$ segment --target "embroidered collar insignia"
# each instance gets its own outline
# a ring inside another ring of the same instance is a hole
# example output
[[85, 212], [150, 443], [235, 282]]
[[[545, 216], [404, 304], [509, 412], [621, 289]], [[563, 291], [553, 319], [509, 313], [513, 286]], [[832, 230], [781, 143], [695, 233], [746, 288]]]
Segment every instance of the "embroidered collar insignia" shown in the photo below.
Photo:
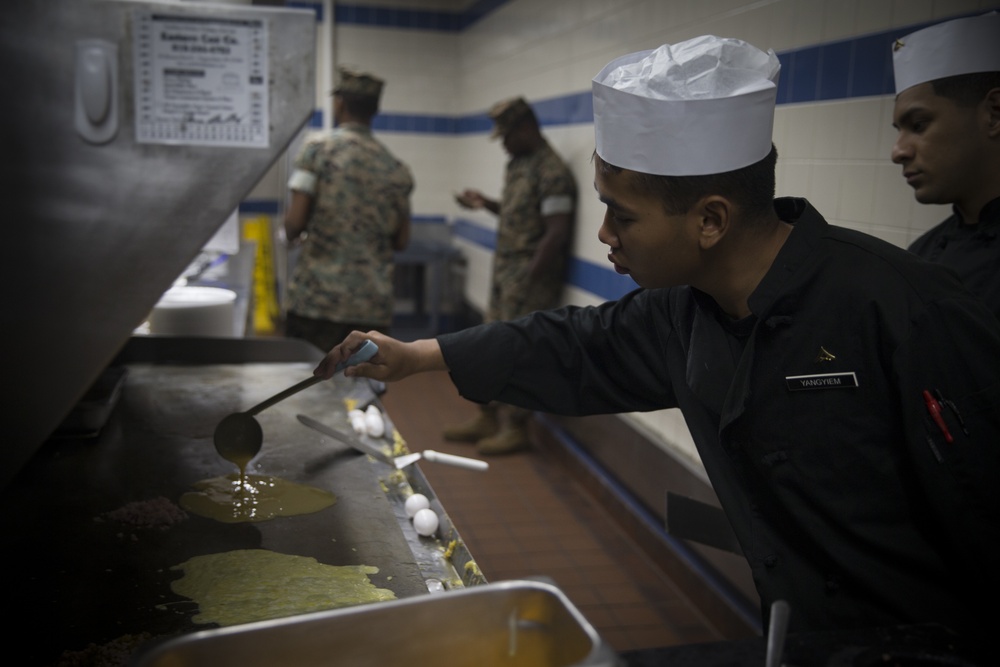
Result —
[[818, 354], [816, 358], [815, 357], [815, 362], [819, 363], [832, 361], [836, 359], [836, 356], [827, 351], [825, 347], [821, 346]]

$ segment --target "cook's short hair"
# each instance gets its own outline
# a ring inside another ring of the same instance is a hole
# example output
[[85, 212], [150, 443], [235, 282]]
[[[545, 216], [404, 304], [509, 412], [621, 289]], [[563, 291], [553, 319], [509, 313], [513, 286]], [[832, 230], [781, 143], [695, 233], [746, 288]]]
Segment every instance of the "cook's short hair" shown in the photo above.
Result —
[[[661, 200], [667, 214], [678, 215], [688, 212], [698, 201], [707, 196], [716, 195], [725, 197], [736, 204], [745, 218], [755, 218], [772, 211], [775, 192], [775, 169], [777, 157], [777, 148], [772, 144], [771, 150], [762, 160], [739, 169], [718, 174], [683, 176], [665, 176], [629, 171], [630, 183], [639, 191], [654, 195]], [[606, 163], [595, 152], [595, 160], [602, 173], [620, 173], [628, 170]]]
[[930, 81], [936, 95], [950, 99], [958, 105], [968, 107], [974, 106], [983, 100], [989, 91], [996, 88], [1000, 88], [1000, 71], [973, 73], [953, 76]]

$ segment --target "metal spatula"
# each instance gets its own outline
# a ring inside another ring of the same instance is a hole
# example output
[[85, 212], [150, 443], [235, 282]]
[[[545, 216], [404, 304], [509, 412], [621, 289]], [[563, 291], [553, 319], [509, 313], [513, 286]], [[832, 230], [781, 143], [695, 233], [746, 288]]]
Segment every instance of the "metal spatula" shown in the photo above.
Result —
[[437, 452], [432, 450], [425, 450], [421, 453], [414, 453], [397, 457], [393, 457], [383, 450], [360, 439], [339, 431], [305, 415], [299, 414], [296, 418], [303, 424], [325, 435], [348, 445], [379, 460], [394, 466], [399, 469], [412, 464], [423, 458], [429, 461], [442, 463], [474, 470], [487, 470], [489, 466], [485, 461]]

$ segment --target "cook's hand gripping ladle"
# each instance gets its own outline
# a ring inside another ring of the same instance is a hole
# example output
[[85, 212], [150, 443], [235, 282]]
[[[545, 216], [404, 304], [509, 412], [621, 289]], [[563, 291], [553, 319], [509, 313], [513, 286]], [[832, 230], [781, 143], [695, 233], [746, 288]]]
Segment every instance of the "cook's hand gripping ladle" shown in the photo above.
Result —
[[[260, 451], [263, 438], [262, 430], [254, 415], [267, 408], [321, 381], [322, 377], [314, 376], [296, 384], [264, 401], [244, 412], [234, 413], [227, 416], [219, 423], [214, 432], [214, 445], [220, 456], [244, 469], [247, 463]], [[335, 372], [340, 372], [346, 368], [369, 360], [378, 352], [378, 345], [367, 339], [348, 359], [337, 365]]]

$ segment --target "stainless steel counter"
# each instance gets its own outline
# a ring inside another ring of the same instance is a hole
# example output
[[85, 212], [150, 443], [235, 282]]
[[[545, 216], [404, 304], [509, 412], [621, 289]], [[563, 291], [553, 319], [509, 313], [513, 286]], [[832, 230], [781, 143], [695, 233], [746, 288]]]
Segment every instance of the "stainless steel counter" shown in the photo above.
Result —
[[[119, 401], [97, 437], [56, 439], [48, 441], [0, 494], [4, 509], [0, 523], [1, 547], [8, 560], [8, 605], [17, 612], [7, 631], [13, 636], [48, 628], [47, 641], [29, 643], [24, 664], [49, 664], [65, 650], [78, 650], [129, 634], [171, 635], [205, 628], [192, 622], [196, 604], [171, 592], [170, 581], [181, 576], [173, 567], [196, 555], [255, 548], [311, 557], [330, 565], [370, 564], [379, 568], [371, 582], [401, 598], [428, 594], [429, 588], [453, 588], [483, 582], [460, 538], [416, 465], [402, 473], [299, 425], [294, 414], [305, 413], [333, 425], [348, 426], [344, 398], [373, 396], [369, 386], [340, 376], [314, 386], [256, 415], [265, 435], [262, 449], [250, 471], [326, 489], [338, 496], [336, 504], [319, 512], [256, 523], [225, 524], [195, 515], [162, 530], [137, 528], [109, 520], [106, 515], [132, 502], [163, 497], [175, 502], [198, 481], [234, 472], [233, 465], [219, 458], [212, 443], [213, 429], [225, 415], [248, 408], [310, 375], [316, 360], [251, 361], [242, 364], [224, 354], [235, 346], [248, 349], [269, 348], [263, 341], [206, 341], [191, 348], [181, 340], [135, 340], [139, 352], [127, 349], [119, 359], [128, 372]], [[441, 517], [440, 538], [417, 536], [401, 504], [414, 489], [427, 494]], [[452, 539], [457, 542], [451, 559], [443, 553]], [[205, 363], [213, 358], [235, 363]], [[295, 358], [294, 351], [274, 358]]]

